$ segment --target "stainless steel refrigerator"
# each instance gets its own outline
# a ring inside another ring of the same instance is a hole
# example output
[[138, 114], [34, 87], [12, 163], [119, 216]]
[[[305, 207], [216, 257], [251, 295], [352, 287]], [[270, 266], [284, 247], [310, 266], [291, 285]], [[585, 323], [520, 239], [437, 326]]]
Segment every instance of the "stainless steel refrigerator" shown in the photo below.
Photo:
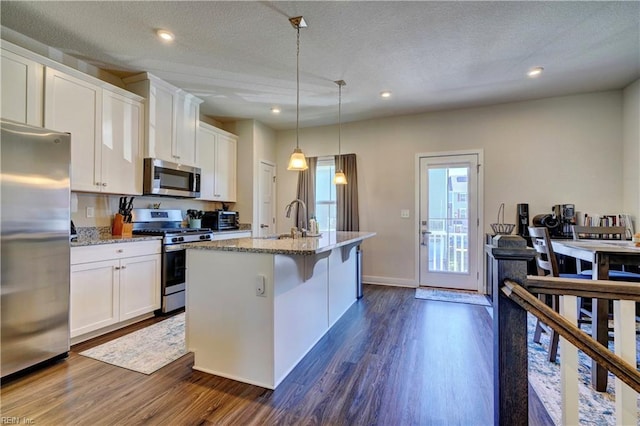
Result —
[[51, 359], [67, 356], [69, 349], [70, 227], [70, 135], [1, 119], [0, 158], [0, 224], [1, 228], [0, 261], [1, 274], [0, 327], [0, 377], [4, 377]]

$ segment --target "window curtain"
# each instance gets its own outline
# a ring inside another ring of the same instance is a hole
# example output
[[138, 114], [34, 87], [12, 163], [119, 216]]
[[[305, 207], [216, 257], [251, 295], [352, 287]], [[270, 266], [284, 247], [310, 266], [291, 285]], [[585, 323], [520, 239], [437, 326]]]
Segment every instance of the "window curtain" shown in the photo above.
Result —
[[336, 185], [337, 222], [336, 231], [359, 231], [358, 187], [357, 180], [356, 154], [347, 154], [335, 157], [336, 170], [340, 168], [340, 162], [347, 181], [347, 185]]
[[315, 216], [315, 202], [316, 198], [315, 193], [315, 185], [317, 162], [317, 157], [307, 157], [308, 170], [300, 171], [298, 176], [297, 197], [305, 203], [307, 208], [307, 217], [304, 219], [304, 210], [297, 206], [296, 215], [296, 226], [301, 230], [303, 226], [308, 229], [308, 219]]

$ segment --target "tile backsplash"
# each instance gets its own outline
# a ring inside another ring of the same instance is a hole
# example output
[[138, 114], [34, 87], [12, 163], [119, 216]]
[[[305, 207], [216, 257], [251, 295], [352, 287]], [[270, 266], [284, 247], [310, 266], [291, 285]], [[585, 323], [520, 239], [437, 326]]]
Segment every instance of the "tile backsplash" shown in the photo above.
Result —
[[[119, 195], [72, 192], [72, 207], [71, 218], [77, 227], [111, 227], [114, 214], [118, 212]], [[215, 210], [221, 208], [222, 204], [218, 202], [211, 202], [188, 199], [181, 199], [166, 197], [158, 197], [136, 196], [133, 203], [133, 208], [152, 208], [153, 204], [160, 203], [160, 209], [181, 209], [184, 218], [188, 209], [207, 210]], [[87, 210], [93, 213], [93, 217], [88, 217]]]

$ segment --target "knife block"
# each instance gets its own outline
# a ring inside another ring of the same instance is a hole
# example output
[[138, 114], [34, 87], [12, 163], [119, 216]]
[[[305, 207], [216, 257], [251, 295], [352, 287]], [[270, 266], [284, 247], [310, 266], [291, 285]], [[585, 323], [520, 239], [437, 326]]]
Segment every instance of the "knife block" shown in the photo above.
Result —
[[115, 214], [112, 230], [112, 235], [117, 236], [128, 237], [132, 237], [132, 223], [124, 223], [124, 216], [120, 214]]

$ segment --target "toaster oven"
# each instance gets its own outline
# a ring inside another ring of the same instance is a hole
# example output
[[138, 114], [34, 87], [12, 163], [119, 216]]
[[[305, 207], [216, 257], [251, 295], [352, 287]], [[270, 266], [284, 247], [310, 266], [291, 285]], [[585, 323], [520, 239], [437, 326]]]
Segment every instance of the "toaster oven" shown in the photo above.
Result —
[[208, 211], [203, 214], [201, 225], [205, 228], [209, 228], [215, 231], [231, 230], [235, 230], [239, 229], [239, 217], [238, 212], [232, 211], [217, 210], [215, 211]]

